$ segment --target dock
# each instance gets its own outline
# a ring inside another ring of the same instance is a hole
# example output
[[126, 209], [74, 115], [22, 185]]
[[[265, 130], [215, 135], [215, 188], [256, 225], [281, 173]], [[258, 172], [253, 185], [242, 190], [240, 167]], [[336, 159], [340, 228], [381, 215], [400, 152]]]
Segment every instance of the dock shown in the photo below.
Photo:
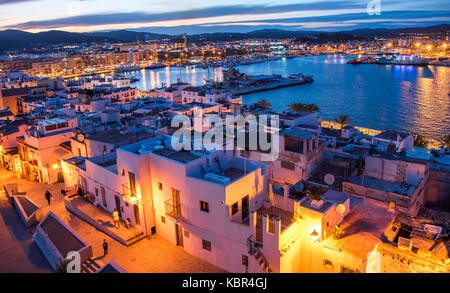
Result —
[[251, 86], [243, 88], [232, 90], [232, 95], [235, 96], [249, 94], [257, 92], [265, 91], [282, 88], [287, 87], [295, 86], [309, 83], [313, 82], [313, 78], [311, 77], [306, 77], [303, 79], [294, 79], [284, 78], [280, 77], [271, 82], [271, 83], [263, 85]]

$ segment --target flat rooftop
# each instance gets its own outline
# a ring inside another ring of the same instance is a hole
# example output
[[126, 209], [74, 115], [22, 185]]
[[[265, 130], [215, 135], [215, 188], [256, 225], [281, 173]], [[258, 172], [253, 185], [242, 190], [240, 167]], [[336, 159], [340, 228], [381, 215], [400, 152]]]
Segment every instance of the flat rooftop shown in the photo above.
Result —
[[360, 258], [366, 258], [368, 253], [373, 250], [377, 243], [383, 242], [385, 238], [384, 232], [389, 225], [395, 214], [384, 207], [371, 204], [367, 200], [363, 200], [356, 205], [355, 209], [346, 216], [341, 224], [342, 228], [345, 232], [342, 238], [338, 239], [334, 239], [331, 235], [323, 241], [324, 245], [337, 249], [348, 252]]
[[155, 154], [157, 154], [168, 158], [182, 163], [188, 163], [197, 159], [201, 157], [194, 154], [193, 155], [190, 151], [186, 151], [182, 150], [180, 151], [164, 148], [166, 149], [152, 151]]
[[364, 176], [364, 180], [362, 180], [361, 176], [355, 176], [347, 180], [351, 183], [364, 186], [365, 187], [389, 192], [402, 195], [409, 196], [409, 197], [413, 194], [417, 187], [420, 182], [420, 178], [417, 178], [417, 181], [413, 183], [415, 184], [403, 182], [396, 182], [384, 180], [368, 176]]
[[[281, 230], [282, 232], [285, 228], [291, 224], [293, 217], [294, 219], [294, 214], [291, 212], [272, 206], [273, 207], [267, 208], [262, 207], [257, 210], [258, 217], [259, 216], [268, 215], [270, 219], [279, 218], [281, 222]], [[257, 225], [260, 224], [258, 220]]]

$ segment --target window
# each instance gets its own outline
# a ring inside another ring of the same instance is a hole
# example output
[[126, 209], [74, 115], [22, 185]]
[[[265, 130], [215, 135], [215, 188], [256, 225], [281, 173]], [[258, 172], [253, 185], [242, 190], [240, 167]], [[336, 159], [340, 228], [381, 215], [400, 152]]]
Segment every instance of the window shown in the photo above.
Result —
[[57, 125], [55, 124], [51, 125], [49, 125], [45, 127], [46, 132], [47, 131], [54, 130], [57, 128]]
[[63, 123], [58, 123], [58, 128], [63, 128], [68, 127], [68, 122], [61, 122]]
[[164, 223], [165, 223], [165, 217], [163, 216], [161, 216], [161, 222]]
[[206, 240], [202, 239], [202, 245], [203, 249], [210, 251], [211, 251], [211, 242]]
[[159, 182], [158, 185], [159, 190], [163, 190], [163, 186], [161, 182]]
[[248, 266], [248, 256], [246, 255], [242, 255], [242, 265], [247, 266]]
[[124, 176], [125, 176], [125, 170], [123, 169], [121, 169], [121, 175]]
[[281, 167], [285, 169], [294, 170], [295, 170], [295, 164], [291, 162], [287, 161], [283, 161], [282, 159], [281, 163]]
[[184, 236], [185, 238], [189, 238], [189, 232], [185, 230], [184, 231]]
[[324, 266], [329, 268], [330, 269], [334, 268], [333, 267], [333, 263], [329, 260], [325, 259], [324, 258], [323, 263]]
[[275, 233], [275, 223], [274, 219], [270, 218], [269, 217], [268, 224], [268, 232], [271, 233]]
[[356, 272], [352, 269], [345, 266], [341, 265], [341, 273], [354, 273]]
[[231, 211], [232, 215], [236, 214], [238, 211], [238, 202], [237, 202], [233, 204], [231, 208]]
[[77, 152], [78, 156], [81, 156], [81, 149], [79, 148], [77, 148]]
[[200, 210], [205, 212], [209, 212], [209, 203], [204, 201], [200, 201]]

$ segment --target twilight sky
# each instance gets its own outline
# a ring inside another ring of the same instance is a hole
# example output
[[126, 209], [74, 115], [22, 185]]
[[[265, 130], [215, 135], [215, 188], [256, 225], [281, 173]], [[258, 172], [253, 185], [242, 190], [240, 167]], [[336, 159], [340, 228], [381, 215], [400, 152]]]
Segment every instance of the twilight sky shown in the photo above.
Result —
[[[272, 28], [288, 30], [322, 30], [331, 31], [364, 28], [384, 28], [433, 25], [443, 23], [450, 23], [450, 8], [448, 0], [275, 0], [256, 0], [119, 0], [0, 0], [0, 30], [9, 29], [18, 29], [33, 32], [52, 30], [61, 30], [79, 32], [120, 29], [130, 29], [170, 34], [212, 32], [245, 32], [263, 28]], [[368, 13], [367, 7], [369, 3], [375, 4], [380, 3], [380, 13], [376, 14], [378, 5], [372, 5]]]

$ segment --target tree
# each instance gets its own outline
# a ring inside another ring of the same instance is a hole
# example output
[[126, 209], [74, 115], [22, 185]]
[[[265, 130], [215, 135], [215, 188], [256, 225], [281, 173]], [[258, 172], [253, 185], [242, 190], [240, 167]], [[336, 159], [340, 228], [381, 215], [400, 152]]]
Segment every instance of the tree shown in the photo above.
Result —
[[295, 103], [290, 103], [288, 106], [290, 111], [297, 111], [312, 112], [316, 112], [320, 111], [320, 110], [319, 106], [313, 103], [309, 104], [306, 104], [298, 102], [297, 103], [293, 102]]
[[266, 109], [271, 110], [272, 108], [272, 107], [271, 103], [264, 99], [263, 99], [259, 100], [259, 101], [255, 103], [255, 107], [258, 108]]
[[347, 125], [349, 124], [350, 120], [348, 115], [340, 115], [337, 117], [335, 117], [335, 121], [339, 124], [340, 124], [341, 128], [343, 128]]
[[419, 134], [414, 136], [414, 146], [422, 148], [427, 148], [429, 143], [427, 139], [421, 135], [420, 136]]
[[450, 134], [449, 134], [445, 136], [440, 139], [440, 141], [444, 146], [446, 149], [450, 149]]

